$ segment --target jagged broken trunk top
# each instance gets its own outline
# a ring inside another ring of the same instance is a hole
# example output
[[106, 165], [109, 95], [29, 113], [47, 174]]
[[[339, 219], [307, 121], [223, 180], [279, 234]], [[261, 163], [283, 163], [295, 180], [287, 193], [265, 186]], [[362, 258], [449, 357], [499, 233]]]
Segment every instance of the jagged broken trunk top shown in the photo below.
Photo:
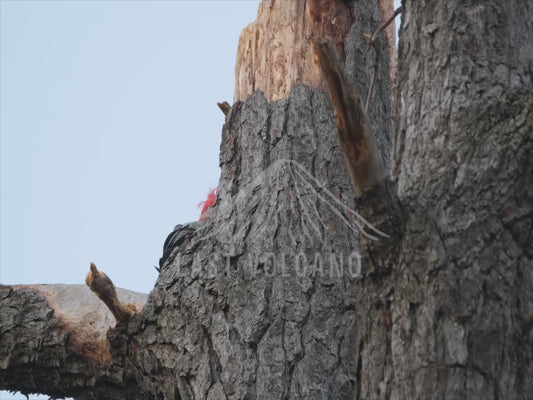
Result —
[[[363, 8], [375, 8], [368, 5], [354, 5], [352, 1], [334, 0], [293, 0], [289, 1], [275, 0], [265, 0], [260, 5], [257, 20], [244, 29], [240, 38], [236, 69], [235, 102], [245, 100], [256, 91], [261, 91], [269, 101], [288, 99], [293, 88], [299, 84], [305, 84], [315, 88], [326, 89], [323, 74], [316, 62], [312, 44], [317, 38], [330, 38], [335, 44], [343, 57], [354, 50], [354, 39], [364, 44], [364, 36], [354, 35], [354, 27], [357, 33], [372, 33], [381, 19], [386, 20], [394, 12], [394, 2], [389, 0], [378, 0], [380, 15], [371, 15]], [[396, 69], [396, 33], [393, 22], [384, 32], [391, 62], [390, 73], [394, 76]]]

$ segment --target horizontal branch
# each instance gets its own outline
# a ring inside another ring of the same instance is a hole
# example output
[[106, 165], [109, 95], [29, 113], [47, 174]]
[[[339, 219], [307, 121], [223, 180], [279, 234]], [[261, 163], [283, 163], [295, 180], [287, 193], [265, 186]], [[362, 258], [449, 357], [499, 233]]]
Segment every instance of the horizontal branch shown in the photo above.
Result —
[[[5, 286], [1, 285], [0, 292], [0, 389], [19, 391], [23, 393], [45, 393], [54, 397], [74, 396], [95, 385], [99, 377], [106, 376], [108, 367], [112, 361], [112, 350], [105, 333], [116, 324], [113, 316], [103, 303], [97, 299], [85, 285], [27, 285]], [[147, 295], [117, 288], [118, 297], [123, 301], [129, 301], [141, 305], [145, 303]]]

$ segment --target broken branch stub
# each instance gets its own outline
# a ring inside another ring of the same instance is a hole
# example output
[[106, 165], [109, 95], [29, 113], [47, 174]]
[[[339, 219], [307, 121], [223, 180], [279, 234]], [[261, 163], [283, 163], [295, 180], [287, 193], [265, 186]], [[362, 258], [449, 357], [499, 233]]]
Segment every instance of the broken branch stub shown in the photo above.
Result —
[[108, 276], [103, 272], [98, 270], [95, 264], [91, 263], [89, 272], [86, 277], [86, 284], [106, 305], [112, 313], [117, 323], [118, 324], [127, 320], [140, 311], [135, 304], [127, 303], [124, 304], [119, 301], [116, 292], [116, 287]]
[[328, 88], [335, 110], [339, 139], [342, 147], [347, 168], [351, 178], [356, 198], [361, 197], [365, 191], [369, 190], [384, 179], [385, 175], [383, 164], [380, 156], [358, 93], [354, 83], [350, 80], [344, 68], [334, 44], [328, 39], [319, 39], [314, 42], [314, 49], [321, 69], [327, 84]]
[[219, 107], [225, 116], [227, 116], [231, 110], [231, 106], [230, 105], [227, 101], [222, 101], [224, 102], [217, 102], [218, 107]]
[[400, 6], [383, 22], [369, 38], [369, 49], [373, 45], [377, 38], [379, 34], [389, 27], [394, 21], [397, 16], [402, 13], [403, 9], [403, 6]]

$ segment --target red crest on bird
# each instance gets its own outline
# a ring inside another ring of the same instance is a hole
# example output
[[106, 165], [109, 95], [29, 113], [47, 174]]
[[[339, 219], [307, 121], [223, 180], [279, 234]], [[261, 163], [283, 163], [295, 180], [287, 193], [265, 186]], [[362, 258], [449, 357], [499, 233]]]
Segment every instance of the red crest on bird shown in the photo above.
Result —
[[207, 220], [210, 216], [211, 212], [211, 208], [215, 203], [217, 199], [217, 189], [219, 188], [210, 188], [208, 193], [207, 200], [203, 201], [198, 204], [198, 208], [202, 208], [201, 214], [200, 217], [200, 221], [204, 221]]

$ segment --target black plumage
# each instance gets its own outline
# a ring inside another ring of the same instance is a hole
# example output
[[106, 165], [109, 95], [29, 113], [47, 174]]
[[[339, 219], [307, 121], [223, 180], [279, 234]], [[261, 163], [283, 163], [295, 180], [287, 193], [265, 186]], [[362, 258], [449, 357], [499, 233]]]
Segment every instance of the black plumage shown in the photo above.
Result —
[[174, 249], [188, 243], [194, 234], [201, 223], [202, 222], [192, 222], [190, 223], [177, 225], [171, 233], [167, 237], [164, 243], [163, 250], [163, 254], [159, 261], [159, 268], [155, 267], [158, 272], [161, 272], [162, 267], [171, 255]]

